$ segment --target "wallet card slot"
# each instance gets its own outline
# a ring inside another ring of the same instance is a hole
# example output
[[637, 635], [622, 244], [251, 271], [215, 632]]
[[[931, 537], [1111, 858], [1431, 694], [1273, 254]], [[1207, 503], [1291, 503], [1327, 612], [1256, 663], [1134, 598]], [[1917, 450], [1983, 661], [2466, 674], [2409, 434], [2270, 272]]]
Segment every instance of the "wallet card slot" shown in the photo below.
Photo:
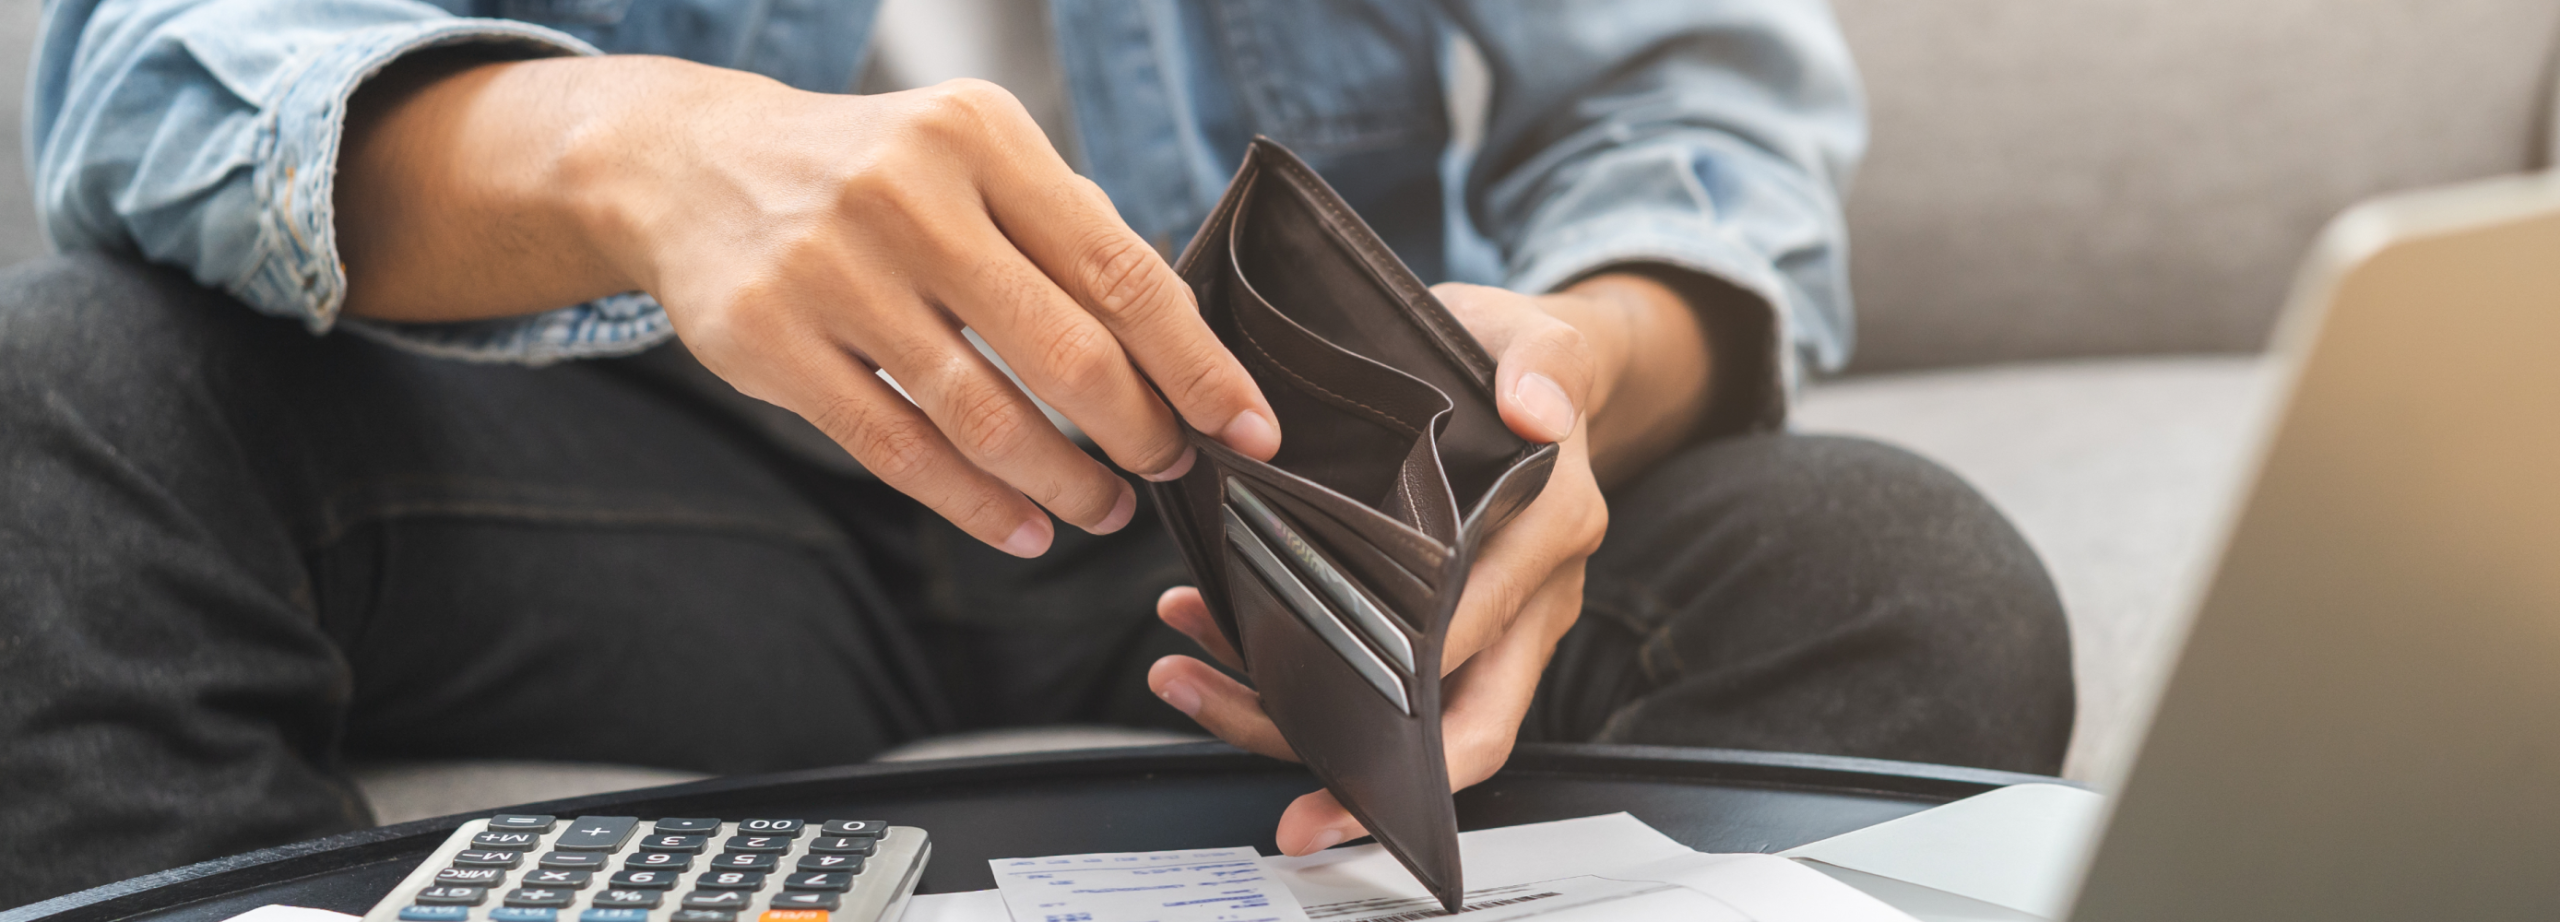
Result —
[[1411, 641], [1368, 592], [1347, 578], [1329, 559], [1240, 480], [1229, 478], [1226, 483], [1230, 509], [1239, 510], [1242, 518], [1316, 586], [1377, 648], [1401, 667], [1401, 674], [1411, 675], [1416, 665]]
[[1363, 644], [1333, 611], [1310, 590], [1232, 508], [1225, 508], [1225, 523], [1229, 546], [1246, 561], [1268, 589], [1349, 666], [1401, 712], [1409, 716], [1412, 711], [1402, 680], [1376, 653]]

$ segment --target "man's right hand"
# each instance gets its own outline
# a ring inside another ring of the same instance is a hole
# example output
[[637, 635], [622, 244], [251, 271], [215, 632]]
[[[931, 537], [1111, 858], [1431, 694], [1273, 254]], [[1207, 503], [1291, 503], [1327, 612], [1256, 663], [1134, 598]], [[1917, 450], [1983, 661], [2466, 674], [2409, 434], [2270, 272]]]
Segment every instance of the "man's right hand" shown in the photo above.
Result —
[[[1136, 499], [1127, 483], [1072, 444], [960, 332], [974, 329], [1039, 398], [1076, 423], [1120, 467], [1158, 481], [1180, 475], [1193, 462], [1174, 415], [1255, 458], [1275, 454], [1280, 436], [1271, 409], [1236, 359], [1207, 328], [1184, 281], [1118, 216], [1100, 187], [1073, 172], [1009, 93], [979, 80], [869, 97], [805, 93], [753, 75], [658, 58], [583, 58], [426, 68], [361, 93], [344, 147], [336, 201], [352, 314], [396, 321], [460, 320], [519, 314], [636, 288], [656, 296], [697, 358], [743, 392], [804, 415], [878, 476], [991, 545], [1026, 558], [1046, 551], [1053, 532], [1036, 504], [1097, 534], [1127, 525]], [[912, 402], [872, 372], [892, 375]]]

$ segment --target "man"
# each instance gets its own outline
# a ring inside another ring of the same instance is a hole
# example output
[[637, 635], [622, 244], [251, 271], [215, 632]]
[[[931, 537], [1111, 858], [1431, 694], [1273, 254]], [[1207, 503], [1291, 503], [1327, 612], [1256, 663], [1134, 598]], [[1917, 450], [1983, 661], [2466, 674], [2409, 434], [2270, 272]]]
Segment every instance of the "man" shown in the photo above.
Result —
[[[29, 115], [38, 195], [55, 244], [83, 256], [20, 271], [0, 308], [8, 499], [0, 639], [0, 904], [367, 821], [343, 760], [381, 756], [565, 758], [738, 772], [847, 761], [952, 728], [1063, 721], [1201, 727], [1258, 753], [1288, 755], [1248, 688], [1184, 651], [1226, 652], [1131, 483], [1186, 471], [1182, 424], [1263, 458], [1288, 437], [1239, 365], [1211, 336], [1163, 255], [1195, 228], [1254, 133], [1288, 143], [1340, 188], [1498, 358], [1497, 401], [1515, 432], [1566, 449], [1553, 481], [1475, 566], [1452, 634], [1447, 722], [1453, 786], [1490, 776], [1518, 737], [1820, 751], [2054, 771], [2070, 728], [2068, 645], [2049, 582], [2013, 530], [1950, 474], [1878, 445], [1776, 434], [1797, 368], [1836, 369], [1849, 341], [1838, 194], [1863, 138], [1853, 73], [1826, 10], [1809, 2], [1050, 2], [1076, 163], [1012, 94], [981, 81], [847, 95], [872, 17], [867, 3], [688, 0], [65, 0], [51, 7]], [[1442, 78], [1465, 47], [1480, 55], [1493, 86], [1474, 143], [1456, 143]], [[1321, 791], [1281, 817], [1277, 843], [1298, 855], [1361, 833]]]

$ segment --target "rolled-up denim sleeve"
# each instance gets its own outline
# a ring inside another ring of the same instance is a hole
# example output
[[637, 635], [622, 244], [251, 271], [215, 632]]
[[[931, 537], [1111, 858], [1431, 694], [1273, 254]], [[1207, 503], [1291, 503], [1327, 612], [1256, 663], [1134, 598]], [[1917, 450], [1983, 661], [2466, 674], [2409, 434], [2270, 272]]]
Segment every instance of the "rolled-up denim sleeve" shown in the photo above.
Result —
[[[55, 249], [125, 252], [184, 269], [199, 283], [231, 294], [261, 312], [299, 319], [317, 333], [337, 325], [346, 282], [334, 235], [333, 183], [349, 97], [364, 81], [401, 57], [428, 48], [468, 44], [500, 57], [595, 54], [595, 48], [560, 32], [520, 22], [461, 17], [417, 0], [56, 0], [47, 6], [27, 117], [31, 178], [46, 231]], [[348, 320], [349, 329], [425, 351], [467, 358], [533, 361], [635, 350], [670, 335], [662, 312], [643, 298], [627, 296], [528, 317], [472, 324], [397, 325]]]
[[1521, 3], [1510, 0], [1451, 0], [1450, 8], [1479, 48], [1493, 79], [1483, 136], [1466, 184], [1468, 212], [1503, 255], [1509, 288], [1545, 292], [1612, 265], [1645, 264], [1704, 274], [1757, 297], [1770, 310], [1769, 385], [1755, 400], [1775, 402], [1752, 415], [1777, 420], [1802, 369], [1837, 370], [1847, 358], [1853, 335], [1841, 198], [1866, 139], [1863, 103], [1854, 66], [1827, 7], [1818, 0], [1585, 0]]

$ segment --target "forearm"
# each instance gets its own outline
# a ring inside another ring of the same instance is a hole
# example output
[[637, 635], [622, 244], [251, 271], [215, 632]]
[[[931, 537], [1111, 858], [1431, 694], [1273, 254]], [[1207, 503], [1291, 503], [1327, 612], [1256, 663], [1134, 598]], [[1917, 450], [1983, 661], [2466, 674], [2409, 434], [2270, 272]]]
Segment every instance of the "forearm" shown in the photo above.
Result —
[[750, 83], [765, 91], [779, 86], [761, 77], [665, 58], [625, 56], [551, 59], [494, 63], [446, 55], [414, 57], [368, 83], [353, 99], [334, 192], [340, 249], [349, 280], [344, 310], [351, 315], [405, 322], [470, 320], [529, 314], [641, 287], [630, 257], [613, 252], [614, 190], [654, 161], [652, 146], [673, 144], [664, 124], [706, 98]]
[[1693, 437], [1718, 395], [1714, 391], [1713, 334], [1699, 312], [1669, 286], [1643, 273], [1605, 272], [1575, 283], [1550, 299], [1549, 311], [1584, 334], [1598, 368], [1611, 370], [1594, 378], [1587, 434], [1595, 475], [1603, 486], [1614, 485], [1645, 470]]

